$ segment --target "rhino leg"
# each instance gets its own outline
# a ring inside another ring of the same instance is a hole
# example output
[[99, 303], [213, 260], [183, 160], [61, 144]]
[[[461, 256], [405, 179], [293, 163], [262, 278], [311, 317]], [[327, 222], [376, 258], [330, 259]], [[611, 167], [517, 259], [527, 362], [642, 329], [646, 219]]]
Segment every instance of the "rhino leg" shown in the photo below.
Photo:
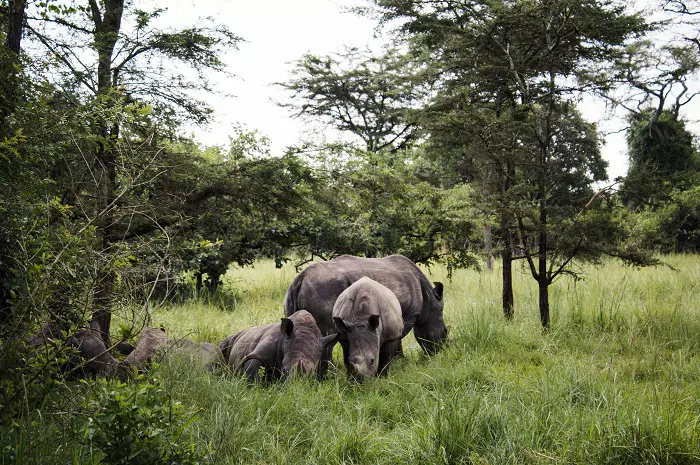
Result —
[[380, 349], [379, 357], [378, 372], [380, 376], [388, 374], [388, 366], [392, 359], [396, 357], [398, 353], [401, 348], [401, 340], [397, 340], [395, 341], [389, 341], [382, 345]]
[[402, 340], [399, 340], [398, 343], [395, 353], [393, 357], [398, 358], [403, 358], [404, 356], [403, 348], [402, 344]]
[[246, 375], [251, 383], [256, 382], [260, 375], [260, 370], [263, 366], [263, 364], [260, 360], [254, 359], [246, 360], [241, 367], [241, 371]]
[[317, 376], [318, 380], [322, 380], [326, 378], [328, 370], [329, 365], [332, 359], [332, 353], [336, 343], [330, 343], [324, 347], [321, 359], [318, 364], [317, 369]]

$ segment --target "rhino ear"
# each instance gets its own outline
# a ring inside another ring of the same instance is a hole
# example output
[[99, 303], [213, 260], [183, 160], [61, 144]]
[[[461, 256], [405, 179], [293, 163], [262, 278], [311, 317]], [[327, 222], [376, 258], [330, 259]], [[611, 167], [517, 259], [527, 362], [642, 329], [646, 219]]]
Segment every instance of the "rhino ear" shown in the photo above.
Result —
[[369, 327], [372, 331], [376, 330], [379, 325], [380, 319], [379, 320], [379, 315], [374, 314], [369, 317], [368, 321]]
[[442, 283], [440, 282], [434, 282], [435, 287], [434, 288], [434, 292], [438, 300], [442, 300], [443, 298], [443, 293], [444, 287]]
[[322, 347], [326, 347], [327, 345], [335, 343], [340, 335], [340, 333], [334, 333], [332, 334], [321, 338], [320, 341]]
[[286, 336], [287, 338], [291, 338], [293, 331], [294, 325], [291, 319], [287, 318], [281, 318], [281, 324], [280, 329], [282, 334]]
[[339, 333], [346, 334], [352, 331], [352, 324], [345, 322], [342, 318], [338, 317], [333, 317], [334, 322], [335, 326]]

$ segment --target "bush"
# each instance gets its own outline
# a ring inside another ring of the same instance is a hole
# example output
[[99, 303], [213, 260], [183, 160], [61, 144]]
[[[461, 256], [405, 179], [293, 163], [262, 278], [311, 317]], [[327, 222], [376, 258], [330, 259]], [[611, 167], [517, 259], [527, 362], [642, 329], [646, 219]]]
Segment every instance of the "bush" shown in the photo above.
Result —
[[180, 403], [172, 401], [171, 397], [161, 385], [158, 379], [142, 377], [130, 384], [116, 383], [105, 380], [97, 380], [94, 386], [95, 395], [85, 402], [85, 416], [79, 419], [78, 429], [83, 433], [84, 448], [85, 454], [101, 454], [102, 463], [113, 465], [184, 465], [201, 463], [202, 457], [196, 449], [194, 443], [183, 438], [183, 433], [194, 420], [196, 415], [189, 415]]

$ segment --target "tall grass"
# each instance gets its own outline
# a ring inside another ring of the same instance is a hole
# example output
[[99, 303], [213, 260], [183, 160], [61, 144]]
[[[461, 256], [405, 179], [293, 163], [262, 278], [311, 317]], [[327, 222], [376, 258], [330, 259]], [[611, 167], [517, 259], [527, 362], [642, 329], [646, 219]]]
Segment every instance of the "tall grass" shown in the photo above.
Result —
[[[406, 357], [393, 363], [389, 375], [360, 384], [348, 380], [343, 367], [338, 365], [322, 383], [312, 379], [293, 379], [285, 383], [249, 387], [244, 380], [229, 374], [211, 375], [199, 366], [173, 359], [162, 363], [156, 374], [174, 398], [198, 416], [184, 435], [198, 444], [212, 464], [286, 463], [373, 464], [377, 463], [474, 464], [597, 463], [610, 464], [700, 464], [700, 257], [676, 256], [664, 258], [672, 267], [633, 269], [612, 261], [584, 268], [585, 281], [561, 280], [551, 286], [552, 330], [544, 335], [539, 325], [537, 287], [525, 268], [515, 273], [516, 314], [512, 322], [504, 322], [500, 306], [500, 274], [494, 272], [457, 271], [450, 282], [441, 266], [425, 269], [431, 279], [445, 282], [445, 319], [451, 329], [449, 346], [433, 357], [422, 356], [412, 336], [405, 339]], [[236, 305], [222, 310], [193, 303], [157, 310], [153, 320], [179, 335], [213, 342], [248, 326], [276, 321], [281, 317], [283, 296], [294, 275], [293, 267], [278, 269], [263, 261], [252, 268], [232, 270], [226, 278], [237, 294]], [[36, 463], [70, 463], [71, 442], [60, 445], [45, 440], [42, 459], [34, 452]], [[35, 419], [41, 431], [57, 431], [56, 419]], [[333, 359], [340, 365], [339, 351]]]

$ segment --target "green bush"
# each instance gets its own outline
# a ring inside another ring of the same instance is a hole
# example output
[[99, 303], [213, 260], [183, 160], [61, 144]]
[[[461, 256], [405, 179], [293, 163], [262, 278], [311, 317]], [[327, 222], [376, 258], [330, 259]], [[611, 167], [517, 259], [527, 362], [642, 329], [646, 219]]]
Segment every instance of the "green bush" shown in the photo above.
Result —
[[95, 395], [85, 402], [85, 416], [79, 419], [77, 427], [82, 434], [84, 443], [83, 452], [88, 455], [99, 454], [102, 463], [113, 465], [184, 465], [201, 463], [203, 457], [197, 450], [193, 442], [185, 439], [182, 434], [193, 421], [196, 415], [189, 415], [181, 404], [172, 400], [157, 378], [143, 378], [129, 384], [98, 380], [94, 384]]

